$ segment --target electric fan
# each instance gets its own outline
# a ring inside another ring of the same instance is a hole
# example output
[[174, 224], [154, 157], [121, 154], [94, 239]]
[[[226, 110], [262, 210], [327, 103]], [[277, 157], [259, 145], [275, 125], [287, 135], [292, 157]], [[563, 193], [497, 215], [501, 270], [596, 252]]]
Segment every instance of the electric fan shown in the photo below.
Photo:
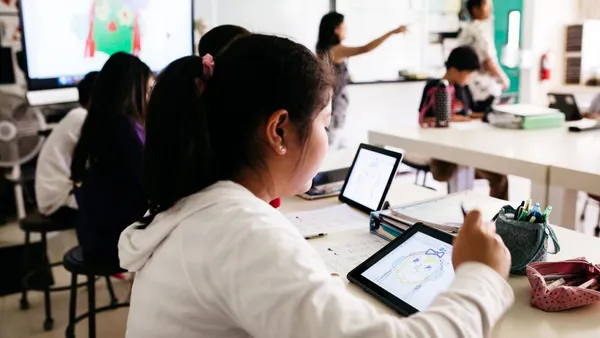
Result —
[[34, 107], [30, 107], [27, 103], [24, 98], [8, 93], [4, 93], [0, 92], [0, 168], [6, 168], [10, 169], [7, 179], [14, 183], [14, 191], [17, 209], [17, 215], [19, 219], [23, 219], [26, 214], [21, 183], [21, 165], [33, 159], [39, 152], [43, 144], [44, 138], [38, 134], [46, 128], [46, 121], [41, 111]]

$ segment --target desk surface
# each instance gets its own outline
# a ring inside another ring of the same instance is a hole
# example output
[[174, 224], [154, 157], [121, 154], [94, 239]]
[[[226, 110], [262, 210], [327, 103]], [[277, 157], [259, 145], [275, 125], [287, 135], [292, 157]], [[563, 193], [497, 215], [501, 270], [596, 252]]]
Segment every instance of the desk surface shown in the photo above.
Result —
[[[600, 326], [597, 319], [600, 314], [600, 303], [574, 310], [558, 313], [547, 313], [529, 306], [529, 300], [530, 288], [526, 277], [511, 277], [509, 281], [515, 292], [515, 303], [507, 313], [495, 327], [493, 337], [542, 337], [546, 338], [561, 337], [600, 337]], [[549, 260], [561, 260], [583, 256], [594, 262], [600, 262], [600, 239], [588, 236], [555, 226], [554, 229], [558, 237], [562, 250], [558, 255], [549, 255]], [[435, 197], [442, 193], [417, 186], [394, 182], [388, 196], [389, 200], [396, 204], [407, 203]], [[339, 203], [336, 198], [332, 198], [313, 201], [306, 201], [296, 197], [284, 199], [281, 209], [283, 213], [315, 209], [332, 205]], [[391, 310], [353, 285], [348, 284], [349, 290], [357, 296], [373, 304], [381, 311], [387, 313], [393, 313]], [[322, 239], [312, 240], [311, 244], [317, 241], [332, 241], [337, 236], [344, 236], [345, 232], [338, 234], [330, 234]], [[365, 226], [364, 236], [374, 236], [367, 232], [368, 222], [368, 216], [364, 214]], [[332, 168], [334, 160], [329, 160], [326, 166]], [[344, 158], [337, 154], [338, 158]], [[363, 230], [352, 230], [361, 232]]]
[[[577, 133], [568, 132], [567, 127], [532, 131], [501, 129], [477, 121], [466, 123], [453, 123], [450, 128], [443, 129], [391, 128], [382, 128], [369, 132], [369, 138], [372, 143], [384, 144], [401, 148], [408, 151], [460, 164], [528, 178], [534, 181], [545, 184], [549, 181], [549, 168], [553, 167], [568, 176], [554, 183], [560, 186], [571, 184], [568, 174], [579, 173], [593, 175], [600, 175], [600, 147], [593, 146], [600, 143], [600, 131]], [[600, 179], [597, 184], [579, 184], [573, 187], [566, 187], [600, 194]]]

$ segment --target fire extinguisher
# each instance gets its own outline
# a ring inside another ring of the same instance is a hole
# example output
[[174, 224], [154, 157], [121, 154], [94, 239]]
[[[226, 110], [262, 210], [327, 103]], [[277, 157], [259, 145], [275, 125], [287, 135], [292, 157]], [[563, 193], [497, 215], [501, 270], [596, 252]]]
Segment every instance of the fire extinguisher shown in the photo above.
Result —
[[550, 54], [549, 52], [542, 54], [541, 62], [540, 77], [541, 81], [545, 81], [550, 80], [551, 76], [551, 70], [552, 66], [551, 65]]

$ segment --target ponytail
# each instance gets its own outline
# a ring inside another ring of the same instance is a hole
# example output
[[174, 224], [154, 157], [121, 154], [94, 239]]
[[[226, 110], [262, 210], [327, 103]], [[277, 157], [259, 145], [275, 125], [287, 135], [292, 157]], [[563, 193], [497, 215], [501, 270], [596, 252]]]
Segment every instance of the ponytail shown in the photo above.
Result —
[[149, 199], [149, 213], [141, 222], [144, 229], [157, 214], [170, 208], [183, 196], [189, 195], [197, 191], [199, 187], [205, 187], [214, 183], [218, 180], [216, 164], [209, 133], [206, 104], [202, 94], [207, 90], [215, 65], [213, 57], [208, 54], [201, 59], [196, 56], [184, 57], [173, 62], [159, 75], [151, 95], [148, 107], [148, 117], [146, 122], [145, 167], [144, 179]]

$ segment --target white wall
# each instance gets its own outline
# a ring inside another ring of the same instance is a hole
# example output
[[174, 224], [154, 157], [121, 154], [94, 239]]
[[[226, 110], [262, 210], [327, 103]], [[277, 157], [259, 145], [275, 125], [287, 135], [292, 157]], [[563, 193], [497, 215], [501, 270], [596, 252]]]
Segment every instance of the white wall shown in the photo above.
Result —
[[406, 127], [406, 125], [418, 126], [418, 109], [425, 84], [425, 80], [418, 82], [397, 83], [379, 84], [360, 84], [348, 86], [348, 91], [350, 103], [346, 124], [345, 133], [348, 145], [354, 144], [367, 141], [367, 131], [371, 129], [376, 129], [381, 127], [390, 126]]
[[195, 0], [195, 10], [196, 18], [200, 18], [209, 24], [209, 28], [216, 25], [229, 24], [239, 25], [254, 32], [273, 34], [290, 38], [299, 43], [306, 45], [309, 49], [314, 50], [317, 39], [318, 29], [321, 17], [330, 10], [330, 0], [202, 0]]
[[[522, 46], [523, 50], [531, 51], [532, 65], [531, 69], [523, 69], [521, 73], [520, 94], [522, 102], [546, 105], [548, 92], [564, 84], [565, 59], [564, 51], [566, 36], [566, 26], [579, 21], [579, 0], [524, 0]], [[552, 79], [543, 83], [539, 80], [541, 57], [545, 52], [550, 52], [553, 57]]]

